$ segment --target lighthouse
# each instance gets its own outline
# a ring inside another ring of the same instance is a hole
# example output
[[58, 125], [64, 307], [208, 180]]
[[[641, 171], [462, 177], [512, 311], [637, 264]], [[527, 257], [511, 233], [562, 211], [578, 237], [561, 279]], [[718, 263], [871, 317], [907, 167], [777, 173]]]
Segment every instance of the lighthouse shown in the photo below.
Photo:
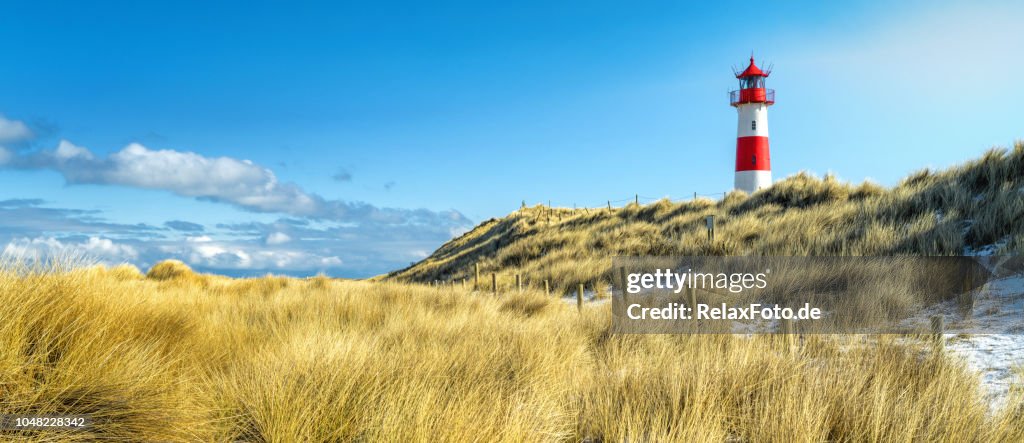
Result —
[[738, 110], [738, 124], [736, 152], [735, 189], [751, 193], [771, 185], [771, 176], [767, 111], [774, 102], [775, 90], [765, 88], [765, 79], [769, 76], [771, 69], [761, 70], [755, 63], [752, 55], [749, 64], [742, 72], [734, 72], [741, 89], [730, 92], [730, 104]]

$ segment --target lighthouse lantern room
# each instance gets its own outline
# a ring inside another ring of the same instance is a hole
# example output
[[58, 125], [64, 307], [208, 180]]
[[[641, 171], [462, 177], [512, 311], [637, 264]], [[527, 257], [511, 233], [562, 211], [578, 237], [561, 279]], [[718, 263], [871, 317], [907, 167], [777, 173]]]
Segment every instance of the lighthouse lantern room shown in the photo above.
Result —
[[774, 90], [765, 88], [765, 81], [772, 69], [763, 70], [756, 66], [752, 55], [749, 64], [742, 72], [734, 72], [741, 88], [730, 93], [730, 104], [738, 110], [738, 124], [736, 152], [735, 189], [751, 193], [771, 185], [771, 175], [767, 113], [768, 107], [774, 104]]

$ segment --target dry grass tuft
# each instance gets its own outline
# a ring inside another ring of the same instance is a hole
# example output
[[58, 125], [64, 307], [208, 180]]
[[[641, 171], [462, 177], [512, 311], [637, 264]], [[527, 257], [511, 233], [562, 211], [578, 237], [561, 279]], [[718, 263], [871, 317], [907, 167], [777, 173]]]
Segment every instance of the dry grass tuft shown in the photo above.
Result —
[[178, 260], [164, 260], [152, 266], [146, 275], [147, 278], [159, 281], [193, 277], [195, 274], [189, 266]]
[[109, 274], [116, 279], [128, 281], [129, 280], [139, 280], [145, 277], [137, 267], [131, 264], [120, 264], [109, 269]]

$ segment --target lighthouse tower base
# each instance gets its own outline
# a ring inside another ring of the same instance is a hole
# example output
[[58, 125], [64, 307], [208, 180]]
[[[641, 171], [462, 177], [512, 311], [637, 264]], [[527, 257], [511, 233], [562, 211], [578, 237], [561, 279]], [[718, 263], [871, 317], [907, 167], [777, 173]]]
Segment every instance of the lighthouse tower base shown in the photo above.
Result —
[[760, 189], [769, 187], [772, 182], [770, 170], [747, 170], [745, 171], [736, 171], [735, 176], [735, 189], [751, 194]]

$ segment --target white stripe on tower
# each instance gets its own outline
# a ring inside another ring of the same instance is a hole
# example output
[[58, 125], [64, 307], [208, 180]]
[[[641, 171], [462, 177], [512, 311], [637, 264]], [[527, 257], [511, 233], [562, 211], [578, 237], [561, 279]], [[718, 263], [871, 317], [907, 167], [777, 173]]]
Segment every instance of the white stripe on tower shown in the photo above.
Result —
[[767, 114], [768, 106], [763, 103], [748, 103], [737, 106], [738, 114], [738, 129], [737, 133], [738, 137], [758, 136], [765, 137], [769, 137], [768, 128], [768, 118]]

